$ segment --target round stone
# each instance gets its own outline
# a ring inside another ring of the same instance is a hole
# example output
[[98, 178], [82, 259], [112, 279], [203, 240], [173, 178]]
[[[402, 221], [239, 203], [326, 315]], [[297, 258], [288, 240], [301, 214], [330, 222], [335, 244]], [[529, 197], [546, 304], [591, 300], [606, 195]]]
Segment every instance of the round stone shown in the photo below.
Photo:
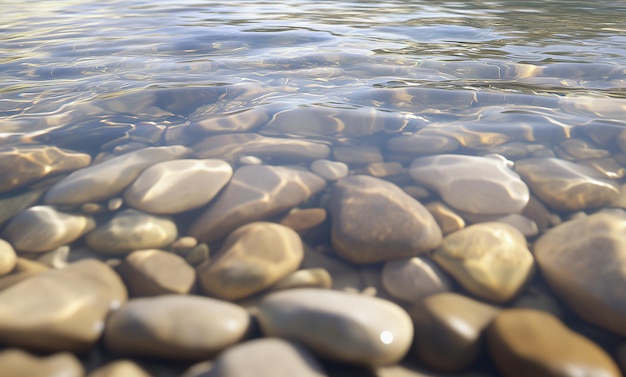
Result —
[[338, 180], [347, 176], [349, 168], [345, 163], [321, 159], [315, 161], [310, 165], [310, 169], [316, 174], [325, 179], [329, 181], [334, 181]]
[[84, 369], [80, 362], [75, 356], [70, 353], [65, 352], [53, 354], [45, 357], [41, 357], [35, 356], [18, 349], [10, 348], [0, 352], [0, 368], [3, 377], [24, 377], [28, 376], [39, 377], [84, 377]]
[[412, 303], [417, 302], [430, 295], [445, 292], [452, 290], [452, 286], [450, 280], [437, 265], [428, 259], [421, 257], [415, 257], [411, 258], [396, 260], [386, 262], [383, 268], [381, 276], [382, 284], [387, 292], [397, 299]]
[[373, 297], [323, 289], [303, 288], [276, 292], [265, 297], [258, 306], [258, 318], [262, 331], [266, 336], [283, 338], [299, 342], [320, 356], [342, 362], [376, 366], [396, 363], [404, 356], [410, 347], [413, 335], [413, 327], [410, 317], [402, 308], [388, 301]]
[[322, 208], [307, 208], [305, 209], [295, 209], [289, 212], [280, 222], [281, 224], [293, 229], [298, 232], [303, 232], [321, 224], [326, 220], [327, 214], [326, 210]]
[[118, 354], [133, 356], [160, 358], [171, 360], [204, 360], [212, 357], [224, 349], [240, 341], [248, 331], [250, 320], [246, 310], [236, 305], [205, 297], [181, 295], [164, 295], [156, 297], [132, 299], [108, 317], [104, 337], [107, 349]]
[[425, 205], [427, 209], [433, 216], [440, 227], [444, 235], [452, 233], [465, 227], [465, 222], [463, 218], [457, 213], [453, 210], [441, 202], [432, 202]]
[[7, 242], [1, 239], [0, 240], [0, 276], [5, 275], [12, 271], [16, 265], [17, 261], [17, 256], [12, 246]]
[[174, 214], [200, 207], [210, 202], [228, 182], [232, 175], [232, 167], [223, 160], [209, 159], [207, 160], [174, 160], [159, 163], [148, 168], [138, 177], [124, 193], [124, 199], [127, 204], [135, 208], [146, 212], [158, 214]]

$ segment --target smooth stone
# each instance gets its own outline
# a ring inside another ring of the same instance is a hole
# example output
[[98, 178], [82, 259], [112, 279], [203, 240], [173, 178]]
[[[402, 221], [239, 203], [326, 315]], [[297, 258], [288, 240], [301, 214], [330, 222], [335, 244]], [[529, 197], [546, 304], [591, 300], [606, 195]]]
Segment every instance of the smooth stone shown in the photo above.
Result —
[[336, 161], [352, 166], [365, 165], [372, 163], [376, 163], [383, 162], [384, 159], [380, 150], [377, 146], [371, 145], [347, 145], [343, 146], [337, 146], [333, 147], [333, 156]]
[[188, 264], [183, 258], [175, 254], [160, 250], [153, 249], [151, 250], [139, 250], [128, 254], [119, 267], [118, 271], [126, 284], [130, 297], [138, 297], [155, 296], [167, 294], [186, 294], [190, 292], [194, 285], [196, 277], [195, 269]]
[[152, 249], [162, 249], [173, 243], [176, 239], [178, 234], [176, 225], [170, 218], [146, 214], [132, 209], [127, 209], [117, 213], [110, 219], [106, 222], [100, 225], [90, 232], [84, 238], [87, 245], [94, 250], [109, 255], [123, 255], [135, 250]]
[[65, 172], [71, 171], [85, 167], [91, 162], [91, 158], [88, 154], [75, 152], [58, 148], [54, 146], [18, 146], [16, 147], [4, 147], [0, 148], [0, 174], [3, 178], [0, 182], [0, 193], [6, 192], [29, 184], [46, 177]]
[[230, 161], [237, 161], [241, 156], [250, 155], [255, 156], [264, 160], [272, 160], [287, 161], [291, 163], [296, 162], [312, 161], [328, 157], [330, 153], [330, 149], [326, 144], [299, 139], [294, 139], [267, 137], [254, 133], [241, 133], [239, 134], [232, 134], [216, 135], [207, 137], [192, 146], [196, 156], [200, 158], [218, 158]]
[[310, 168], [312, 172], [318, 175], [328, 181], [335, 181], [345, 177], [348, 175], [349, 171], [348, 165], [342, 162], [332, 161], [323, 159], [319, 159], [311, 163]]
[[185, 237], [181, 237], [176, 240], [171, 246], [173, 250], [179, 250], [192, 249], [198, 245], [198, 241], [194, 237], [186, 236]]
[[218, 240], [240, 226], [255, 221], [262, 220], [293, 208], [306, 200], [311, 196], [325, 188], [326, 182], [318, 176], [309, 172], [283, 167], [261, 165], [263, 166], [243, 166], [236, 170], [230, 182], [216, 200], [199, 217], [191, 226], [188, 234], [204, 242], [210, 242]]
[[0, 196], [0, 225], [3, 224], [12, 218], [39, 201], [44, 191], [40, 189], [36, 190], [32, 190], [24, 192], [20, 192], [21, 190], [15, 193]]
[[387, 177], [401, 174], [403, 171], [403, 166], [398, 162], [378, 162], [376, 163], [372, 163], [367, 165], [365, 169], [368, 174], [375, 177]]
[[193, 266], [197, 266], [203, 263], [208, 260], [209, 260], [210, 256], [210, 251], [209, 246], [205, 243], [200, 243], [195, 247], [188, 251], [185, 255], [185, 259], [187, 263]]
[[206, 297], [182, 295], [164, 295], [156, 297], [132, 299], [109, 316], [106, 325], [104, 340], [107, 349], [113, 353], [130, 356], [160, 358], [170, 360], [201, 360], [210, 358], [226, 348], [239, 342], [247, 333], [250, 323], [249, 315], [246, 310], [236, 305]]
[[606, 179], [599, 173], [592, 168], [572, 162], [554, 158], [531, 158], [516, 162], [515, 169], [529, 186], [533, 193], [548, 206], [555, 210], [562, 211], [574, 211], [606, 206], [613, 202], [619, 195], [619, 190], [616, 184]]
[[442, 237], [441, 230], [430, 213], [417, 201], [393, 184], [377, 178], [366, 176], [350, 176], [339, 181], [332, 190], [330, 201], [330, 210], [332, 221], [332, 244], [337, 253], [343, 258], [351, 262], [361, 264], [374, 263], [415, 256], [433, 249], [440, 245]]
[[535, 223], [539, 231], [544, 231], [550, 227], [550, 219], [552, 215], [550, 212], [541, 201], [537, 199], [534, 195], [530, 195], [530, 199], [527, 205], [522, 212], [522, 215], [528, 218]]
[[426, 209], [432, 214], [437, 223], [440, 227], [444, 236], [464, 228], [465, 226], [465, 222], [463, 218], [457, 213], [452, 209], [443, 203], [438, 201], [432, 202], [425, 205]]
[[73, 354], [66, 352], [58, 353], [43, 357], [35, 356], [21, 350], [13, 348], [11, 348], [0, 351], [0, 370], [3, 377], [84, 377], [84, 369], [79, 360]]
[[271, 287], [271, 291], [275, 291], [299, 288], [315, 288], [330, 289], [332, 286], [332, 278], [329, 272], [322, 268], [314, 268], [312, 269], [300, 269], [286, 276]]
[[197, 375], [197, 377], [250, 377], [267, 376], [286, 377], [290, 376], [307, 377], [326, 377], [323, 367], [307, 349], [295, 343], [280, 339], [270, 338], [263, 338], [241, 343], [226, 350], [216, 359], [213, 367], [208, 373]]
[[123, 199], [118, 197], [114, 197], [116, 198], [112, 198], [107, 201], [107, 205], [106, 207], [108, 211], [112, 212], [116, 211], [120, 209], [124, 203]]
[[263, 164], [263, 160], [255, 156], [250, 156], [244, 155], [246, 156], [241, 156], [237, 161], [239, 165], [259, 165]]
[[358, 267], [345, 261], [337, 256], [330, 249], [326, 252], [314, 250], [305, 246], [305, 251], [303, 260], [300, 269], [315, 269], [320, 268], [326, 270], [330, 274], [332, 282], [331, 288], [335, 290], [344, 290], [349, 289], [359, 291], [366, 287], [365, 286]]
[[568, 376], [575, 377], [581, 376], [616, 377], [622, 376], [615, 362], [596, 344], [579, 334], [569, 329], [555, 317], [545, 312], [529, 309], [511, 309], [500, 312], [486, 330], [486, 335], [489, 351], [498, 369], [506, 376], [517, 377], [537, 376], [558, 377]]
[[19, 257], [18, 257], [15, 265], [11, 272], [0, 277], [0, 290], [7, 288], [31, 277], [40, 273], [50, 270], [50, 267], [39, 262]]
[[116, 360], [98, 368], [87, 375], [87, 377], [151, 377], [151, 375], [138, 365], [134, 362], [129, 360]]
[[229, 181], [233, 173], [231, 166], [223, 160], [209, 160], [176, 160], [161, 162], [146, 169], [124, 192], [124, 201], [132, 207], [149, 213], [162, 214], [174, 214], [200, 207], [210, 202]]
[[381, 276], [382, 284], [387, 292], [395, 298], [406, 302], [413, 303], [417, 302], [431, 295], [451, 291], [452, 285], [449, 279], [441, 269], [433, 262], [423, 257], [414, 257], [411, 258], [389, 261], [384, 264]]
[[506, 215], [482, 215], [466, 213], [460, 213], [459, 214], [468, 222], [471, 223], [494, 222], [504, 223], [512, 226], [519, 230], [524, 236], [529, 237], [536, 236], [539, 232], [538, 227], [534, 221], [524, 215], [515, 213]]
[[527, 246], [526, 240], [519, 230], [507, 224], [491, 222], [472, 225], [445, 237], [442, 244], [432, 255], [433, 260], [447, 272], [454, 277], [461, 286], [473, 294], [481, 298], [499, 303], [508, 301], [516, 295], [530, 276], [533, 270], [534, 262], [533, 257]]
[[534, 253], [543, 276], [554, 291], [573, 311], [584, 319], [602, 328], [626, 337], [626, 290], [616, 288], [626, 286], [626, 211], [615, 209], [601, 211], [589, 216], [567, 221], [545, 232], [534, 244]]
[[70, 251], [70, 246], [61, 246], [56, 249], [42, 254], [37, 258], [37, 262], [44, 264], [51, 268], [55, 269], [59, 269], [64, 267], [68, 264], [68, 260]]
[[403, 153], [414, 155], [431, 155], [451, 152], [457, 150], [459, 147], [459, 142], [452, 138], [443, 135], [429, 134], [423, 131], [412, 135], [404, 135], [393, 138], [387, 141], [386, 145], [388, 149], [394, 152]]
[[46, 352], [66, 351], [77, 352], [84, 352], [96, 343], [104, 328], [104, 320], [110, 310], [118, 307], [126, 301], [127, 295], [126, 289], [121, 279], [109, 266], [96, 260], [84, 260], [69, 265], [62, 269], [50, 271], [38, 274], [0, 291], [0, 342], [5, 345]]
[[290, 228], [278, 224], [266, 222], [255, 222], [243, 226], [232, 232], [225, 240], [217, 256], [198, 266], [197, 271], [201, 286], [205, 293], [218, 298], [229, 300], [237, 300], [261, 291], [267, 288], [298, 269], [303, 259], [303, 247], [302, 242], [298, 234]]
[[442, 372], [456, 372], [469, 368], [478, 358], [482, 350], [483, 342], [483, 331], [498, 313], [499, 309], [495, 307], [456, 293], [443, 293], [430, 296], [413, 306], [409, 311], [415, 327], [415, 353], [419, 360], [429, 367]]
[[298, 232], [303, 232], [321, 224], [326, 220], [327, 214], [326, 210], [322, 208], [307, 208], [305, 209], [295, 209], [289, 212], [280, 222], [280, 224], [288, 227]]
[[558, 147], [562, 148], [565, 152], [575, 160], [585, 160], [609, 157], [611, 153], [607, 150], [598, 148], [594, 146], [589, 142], [582, 139], [578, 139], [570, 138], [572, 139], [567, 139], [559, 143]]
[[368, 365], [373, 366], [397, 363], [407, 352], [413, 339], [413, 327], [410, 317], [402, 308], [391, 302], [373, 297], [322, 289], [303, 288], [276, 292], [265, 297], [258, 306], [257, 318], [265, 336], [284, 338], [299, 342], [320, 356], [342, 362]]
[[144, 169], [159, 162], [181, 158], [191, 153], [191, 149], [178, 145], [173, 146], [149, 147], [111, 158], [107, 160], [76, 171], [57, 183], [49, 189], [44, 198], [46, 204], [78, 205], [89, 202], [98, 202], [114, 196], [120, 193], [139, 176]]
[[609, 179], [619, 179], [623, 178], [626, 174], [626, 169], [623, 165], [619, 163], [613, 158], [603, 158], [601, 159], [595, 159], [580, 161], [580, 164], [586, 166], [590, 167], [594, 169], [601, 174], [602, 177]]
[[3, 235], [13, 246], [17, 251], [28, 252], [44, 252], [53, 250], [61, 246], [66, 245], [76, 240], [86, 233], [92, 230], [95, 226], [95, 221], [89, 216], [67, 213], [59, 211], [52, 206], [40, 205], [29, 208], [13, 218], [8, 224], [3, 233]]
[[529, 201], [529, 191], [526, 185], [515, 172], [509, 169], [504, 161], [497, 158], [457, 155], [437, 155], [418, 158], [413, 161], [409, 170], [411, 177], [417, 182], [439, 193], [445, 203], [457, 210], [478, 214], [499, 214], [520, 213]]
[[0, 240], [0, 276], [6, 275], [12, 271], [15, 267], [17, 263], [17, 255], [11, 244], [1, 239]]
[[217, 116], [212, 114], [207, 117], [200, 118], [196, 116], [191, 120], [190, 128], [202, 132], [217, 133], [248, 132], [265, 124], [270, 120], [271, 114], [271, 106], [260, 106], [231, 112], [225, 114], [220, 112]]

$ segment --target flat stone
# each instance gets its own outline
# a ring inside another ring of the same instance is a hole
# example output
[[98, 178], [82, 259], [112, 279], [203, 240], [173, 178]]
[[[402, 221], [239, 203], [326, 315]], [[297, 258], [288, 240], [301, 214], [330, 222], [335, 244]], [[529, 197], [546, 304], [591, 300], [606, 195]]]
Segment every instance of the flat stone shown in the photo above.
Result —
[[383, 157], [379, 147], [372, 145], [347, 145], [343, 146], [337, 146], [333, 147], [333, 156], [336, 161], [349, 165], [354, 166], [364, 165], [383, 162]]
[[430, 260], [423, 257], [415, 257], [411, 258], [389, 261], [385, 263], [381, 274], [382, 284], [387, 292], [396, 298], [406, 302], [413, 303], [423, 300], [426, 297], [435, 294], [451, 291], [452, 287], [450, 280], [440, 268]]
[[409, 172], [412, 178], [417, 182], [439, 193], [445, 203], [454, 208], [461, 211], [478, 214], [499, 214], [520, 213], [529, 201], [529, 191], [526, 185], [515, 172], [509, 169], [504, 161], [497, 158], [459, 155], [438, 155], [419, 158], [415, 159], [411, 165]]
[[347, 165], [343, 162], [331, 161], [323, 159], [319, 159], [311, 163], [310, 168], [313, 172], [328, 181], [335, 181], [345, 177], [348, 175], [349, 169]]
[[196, 278], [195, 269], [188, 264], [183, 258], [175, 254], [160, 250], [153, 249], [151, 250], [139, 250], [128, 254], [119, 267], [118, 271], [126, 284], [131, 297], [156, 296], [166, 294], [187, 294], [192, 290]]
[[69, 265], [62, 269], [50, 271], [38, 274], [0, 291], [0, 335], [0, 342], [5, 345], [45, 352], [69, 351], [76, 352], [84, 352], [96, 343], [104, 328], [104, 321], [109, 311], [125, 302], [127, 298], [126, 288], [117, 274], [107, 264], [94, 260], [84, 260]]
[[615, 288], [626, 286], [626, 211], [615, 209], [598, 212], [589, 216], [567, 221], [547, 231], [534, 243], [534, 253], [541, 271], [551, 288], [573, 311], [584, 319], [600, 327], [626, 337], [626, 290]]
[[289, 212], [280, 222], [280, 224], [288, 227], [298, 232], [303, 232], [323, 223], [326, 220], [327, 214], [326, 210], [322, 208], [307, 208], [305, 209], [295, 209]]
[[146, 371], [134, 362], [129, 360], [116, 360], [98, 368], [86, 376], [89, 377], [152, 377]]
[[124, 192], [124, 201], [132, 207], [146, 212], [158, 214], [174, 214], [200, 207], [209, 203], [228, 182], [232, 176], [233, 171], [230, 165], [223, 160], [209, 159], [207, 160], [176, 160], [161, 162], [146, 169]]
[[495, 302], [505, 302], [513, 298], [528, 279], [533, 269], [534, 263], [533, 257], [527, 247], [526, 240], [519, 230], [507, 224], [491, 222], [472, 225], [445, 237], [441, 246], [431, 255], [435, 262], [451, 275], [467, 290], [478, 297]]
[[224, 349], [240, 341], [247, 333], [250, 321], [249, 316], [245, 309], [233, 304], [205, 297], [182, 295], [165, 295], [156, 297], [132, 299], [108, 317], [104, 337], [105, 344], [109, 351], [123, 355], [159, 358], [170, 360], [200, 360], [209, 359]]
[[85, 203], [102, 201], [120, 193], [139, 176], [144, 169], [159, 162], [181, 158], [191, 153], [191, 149], [178, 145], [173, 146], [151, 147], [142, 149], [111, 158], [107, 160], [76, 171], [57, 183], [49, 189], [44, 198], [46, 204], [79, 205]]
[[0, 148], [0, 174], [3, 178], [0, 182], [0, 193], [6, 192], [29, 184], [46, 177], [65, 172], [76, 170], [89, 165], [91, 158], [88, 154], [80, 153], [62, 149], [52, 146], [19, 146], [15, 147], [4, 147]]
[[332, 286], [332, 278], [328, 271], [322, 268], [315, 268], [311, 269], [300, 269], [286, 276], [271, 287], [272, 291], [300, 288], [315, 288], [330, 289]]
[[0, 351], [0, 369], [3, 377], [84, 377], [84, 370], [79, 360], [73, 355], [67, 352], [63, 352], [44, 357], [35, 356], [18, 349], [11, 348]]
[[513, 377], [540, 376], [558, 377], [567, 376], [613, 376], [617, 377], [622, 375], [615, 362], [597, 345], [590, 340], [569, 329], [555, 317], [545, 312], [529, 309], [510, 309], [499, 313], [488, 328], [486, 334], [489, 351], [497, 367], [504, 375]]
[[197, 267], [198, 276], [202, 289], [211, 296], [229, 300], [237, 300], [251, 295], [269, 287], [296, 270], [301, 264], [303, 257], [303, 249], [302, 242], [297, 233], [290, 228], [278, 224], [266, 222], [255, 222], [243, 226], [232, 232], [225, 240], [216, 257]]
[[3, 233], [3, 235], [13, 246], [16, 250], [24, 252], [44, 252], [53, 250], [59, 247], [70, 243], [76, 240], [86, 233], [92, 230], [95, 226], [95, 222], [92, 217], [84, 215], [61, 212], [51, 206], [41, 205], [29, 208], [13, 218], [8, 224]]
[[615, 200], [619, 195], [619, 190], [616, 184], [606, 179], [595, 169], [572, 162], [554, 158], [533, 158], [516, 161], [515, 169], [523, 178], [534, 194], [552, 209], [560, 211], [574, 211], [606, 206]]
[[482, 350], [482, 335], [483, 331], [497, 314], [499, 309], [456, 293], [442, 293], [427, 297], [422, 301], [414, 305], [409, 312], [413, 320], [415, 328], [415, 353], [419, 360], [429, 367], [442, 372], [456, 372], [469, 368], [478, 358]]
[[12, 246], [7, 242], [1, 239], [0, 240], [0, 276], [5, 275], [11, 272], [15, 267], [17, 263], [17, 256]]
[[457, 150], [460, 145], [458, 141], [453, 138], [443, 135], [433, 134], [429, 134], [424, 130], [412, 135], [404, 135], [393, 138], [387, 141], [387, 148], [393, 152], [404, 153], [414, 155], [431, 155], [451, 152]]
[[302, 288], [277, 292], [266, 296], [259, 305], [257, 317], [262, 330], [266, 336], [284, 338], [299, 342], [320, 356], [342, 362], [376, 366], [396, 363], [408, 352], [413, 336], [413, 327], [410, 317], [402, 308], [388, 301], [373, 297], [322, 289]]
[[214, 368], [201, 377], [242, 377], [275, 376], [322, 377], [326, 377], [323, 367], [307, 349], [295, 343], [280, 339], [270, 338], [263, 338], [242, 343], [232, 347], [223, 352], [215, 361]]
[[309, 172], [283, 167], [260, 165], [262, 166], [245, 166], [237, 169], [230, 182], [219, 196], [209, 207], [190, 227], [189, 234], [204, 242], [210, 242], [218, 240], [240, 226], [255, 221], [262, 220], [293, 208], [324, 188], [327, 184], [321, 177]]
[[452, 209], [443, 203], [438, 201], [432, 202], [425, 205], [426, 209], [432, 214], [437, 223], [440, 227], [444, 236], [445, 235], [452, 233], [465, 227], [465, 222], [463, 218], [457, 213]]
[[332, 221], [332, 244], [337, 253], [343, 258], [354, 263], [365, 264], [415, 256], [433, 249], [440, 245], [442, 237], [441, 230], [430, 213], [418, 202], [392, 183], [368, 176], [350, 176], [339, 181], [333, 189], [330, 199], [330, 209]]
[[151, 215], [140, 212], [133, 209], [126, 209], [115, 214], [111, 219], [95, 228], [85, 236], [85, 241], [88, 246], [94, 250], [103, 253], [111, 255], [123, 255], [135, 250], [152, 249], [162, 249], [173, 243], [177, 237], [177, 228], [175, 223], [168, 217]]

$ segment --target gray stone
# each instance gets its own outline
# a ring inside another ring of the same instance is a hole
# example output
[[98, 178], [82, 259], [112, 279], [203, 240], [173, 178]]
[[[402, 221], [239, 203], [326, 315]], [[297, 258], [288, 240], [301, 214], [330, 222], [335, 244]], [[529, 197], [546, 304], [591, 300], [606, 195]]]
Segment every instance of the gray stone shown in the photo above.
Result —
[[426, 297], [434, 294], [446, 292], [452, 290], [452, 286], [450, 280], [440, 268], [433, 262], [428, 259], [421, 257], [415, 257], [411, 258], [396, 260], [386, 262], [381, 275], [382, 283], [386, 291], [394, 297], [403, 301], [414, 303], [422, 300]]

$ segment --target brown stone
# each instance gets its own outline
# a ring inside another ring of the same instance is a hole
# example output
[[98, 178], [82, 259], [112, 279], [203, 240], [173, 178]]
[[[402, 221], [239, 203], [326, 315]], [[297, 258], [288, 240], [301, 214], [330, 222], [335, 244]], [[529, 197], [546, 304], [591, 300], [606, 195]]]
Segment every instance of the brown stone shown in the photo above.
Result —
[[449, 279], [441, 269], [432, 261], [423, 257], [414, 257], [412, 258], [395, 260], [386, 262], [383, 268], [381, 276], [382, 284], [387, 292], [397, 299], [412, 303], [417, 302], [428, 296], [452, 290], [452, 285]]
[[146, 371], [134, 362], [129, 360], [117, 360], [109, 363], [95, 370], [86, 376], [88, 377], [152, 377]]
[[79, 360], [73, 354], [66, 352], [58, 353], [44, 357], [40, 357], [29, 354], [21, 350], [13, 348], [9, 348], [0, 352], [0, 370], [3, 377], [84, 377], [84, 370]]

